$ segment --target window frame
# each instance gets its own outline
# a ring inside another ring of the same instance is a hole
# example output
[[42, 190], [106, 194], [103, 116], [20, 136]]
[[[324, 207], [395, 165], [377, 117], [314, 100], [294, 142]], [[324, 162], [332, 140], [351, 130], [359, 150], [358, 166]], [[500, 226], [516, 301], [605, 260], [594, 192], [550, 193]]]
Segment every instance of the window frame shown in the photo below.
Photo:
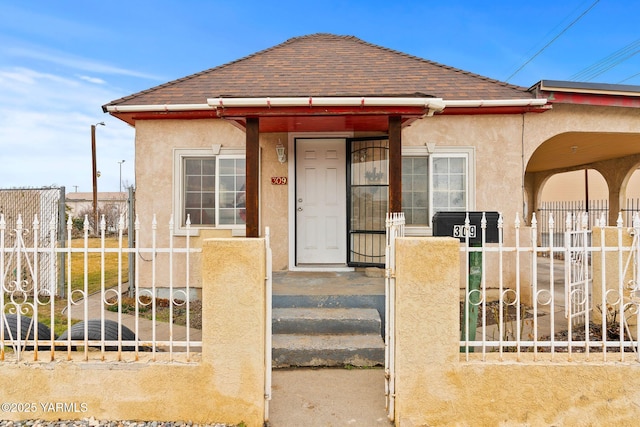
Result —
[[437, 158], [466, 158], [466, 177], [465, 182], [466, 194], [466, 210], [471, 211], [475, 209], [475, 147], [463, 147], [437, 146], [430, 152], [426, 145], [424, 146], [402, 146], [402, 157], [428, 157], [428, 169], [427, 173], [428, 181], [428, 208], [429, 223], [427, 226], [419, 225], [405, 225], [405, 234], [411, 236], [432, 236], [432, 220], [435, 213], [433, 210], [434, 183], [433, 174], [433, 160]]
[[[174, 235], [182, 235], [199, 236], [199, 230], [231, 230], [233, 235], [241, 235], [246, 229], [246, 224], [219, 224], [219, 212], [220, 206], [219, 199], [220, 195], [219, 186], [219, 162], [223, 159], [246, 159], [246, 153], [244, 149], [234, 148], [221, 148], [217, 145], [212, 148], [195, 149], [175, 148], [173, 156], [173, 192], [174, 230]], [[215, 158], [216, 163], [215, 180], [215, 225], [208, 225], [192, 224], [188, 234], [185, 223], [186, 219], [185, 212], [185, 177], [184, 160], [188, 158]]]

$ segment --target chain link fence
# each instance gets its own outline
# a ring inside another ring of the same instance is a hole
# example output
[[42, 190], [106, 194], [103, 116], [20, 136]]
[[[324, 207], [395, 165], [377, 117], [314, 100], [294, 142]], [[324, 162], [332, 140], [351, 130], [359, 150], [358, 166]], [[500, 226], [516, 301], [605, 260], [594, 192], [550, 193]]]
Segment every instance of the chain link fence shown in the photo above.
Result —
[[[64, 246], [65, 208], [65, 187], [53, 188], [0, 189], [0, 213], [4, 220], [4, 249], [12, 250], [19, 245], [26, 248], [41, 247], [50, 247], [52, 243], [50, 229], [53, 222], [55, 228], [54, 239], [58, 240], [55, 246]], [[58, 268], [64, 268], [64, 262], [56, 262], [56, 255], [40, 253], [37, 262], [31, 258], [18, 260], [14, 257], [5, 258], [3, 283], [7, 286], [22, 286], [22, 283], [33, 283], [33, 276], [37, 274], [40, 292], [47, 295], [57, 294], [57, 281], [65, 275], [59, 273]], [[16, 233], [19, 226], [26, 231], [22, 233]], [[34, 240], [37, 234], [37, 242]]]

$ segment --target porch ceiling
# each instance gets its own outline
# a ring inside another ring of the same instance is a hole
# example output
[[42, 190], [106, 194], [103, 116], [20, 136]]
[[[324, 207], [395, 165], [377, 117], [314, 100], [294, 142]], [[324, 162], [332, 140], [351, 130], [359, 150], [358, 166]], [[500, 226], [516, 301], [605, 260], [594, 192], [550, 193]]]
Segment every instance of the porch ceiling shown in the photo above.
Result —
[[570, 169], [578, 166], [590, 164], [599, 161], [614, 159], [640, 153], [640, 133], [595, 133], [569, 132], [552, 137], [541, 145], [533, 154], [526, 168], [526, 172], [537, 172], [560, 169]]

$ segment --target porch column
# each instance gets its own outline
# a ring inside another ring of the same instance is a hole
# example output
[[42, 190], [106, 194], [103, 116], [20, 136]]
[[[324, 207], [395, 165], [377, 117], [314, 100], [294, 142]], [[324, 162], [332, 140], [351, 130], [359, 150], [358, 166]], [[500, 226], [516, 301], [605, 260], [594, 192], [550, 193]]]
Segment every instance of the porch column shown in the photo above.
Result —
[[389, 116], [388, 120], [389, 148], [389, 179], [388, 183], [389, 197], [389, 204], [388, 208], [389, 212], [402, 212], [402, 185], [401, 181], [402, 173], [402, 151], [401, 128], [401, 116]]
[[246, 124], [246, 237], [259, 237], [259, 200], [258, 196], [259, 184], [259, 118], [255, 117], [248, 117]]

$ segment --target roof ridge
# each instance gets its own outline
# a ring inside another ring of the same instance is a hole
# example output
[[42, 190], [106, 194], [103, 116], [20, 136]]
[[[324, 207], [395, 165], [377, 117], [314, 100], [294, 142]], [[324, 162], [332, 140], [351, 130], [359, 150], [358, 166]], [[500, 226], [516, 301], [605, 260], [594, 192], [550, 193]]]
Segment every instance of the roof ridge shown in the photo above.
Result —
[[386, 47], [369, 42], [352, 35], [341, 35], [319, 32], [292, 37], [280, 43], [214, 67], [173, 80], [129, 95], [112, 101], [102, 106], [103, 111], [107, 112], [107, 106], [122, 103], [132, 99], [174, 86], [179, 84], [226, 68], [244, 61], [264, 55], [278, 50], [303, 40], [324, 39], [341, 40], [359, 44], [371, 48], [394, 55], [427, 64], [462, 75], [463, 75], [502, 87], [523, 92], [523, 96], [527, 91], [527, 88], [504, 82], [454, 67], [446, 65], [397, 50]]
[[320, 36], [332, 36], [338, 38], [358, 38], [351, 36], [340, 36], [329, 33], [313, 33], [290, 38], [281, 43], [277, 44], [223, 64], [210, 68], [176, 79], [164, 83], [132, 94], [115, 100], [103, 105], [103, 109], [106, 113], [106, 106], [109, 105], [127, 101], [127, 100], [165, 88], [203, 75], [217, 70], [222, 69], [237, 63], [266, 53], [283, 47], [301, 39], [312, 38]]
[[369, 42], [354, 36], [349, 36], [359, 43], [385, 51], [411, 59], [416, 60], [455, 72], [463, 74], [489, 82], [513, 89], [526, 91], [528, 89], [522, 86], [515, 85], [475, 73], [465, 70], [447, 65], [441, 63], [404, 52]]

